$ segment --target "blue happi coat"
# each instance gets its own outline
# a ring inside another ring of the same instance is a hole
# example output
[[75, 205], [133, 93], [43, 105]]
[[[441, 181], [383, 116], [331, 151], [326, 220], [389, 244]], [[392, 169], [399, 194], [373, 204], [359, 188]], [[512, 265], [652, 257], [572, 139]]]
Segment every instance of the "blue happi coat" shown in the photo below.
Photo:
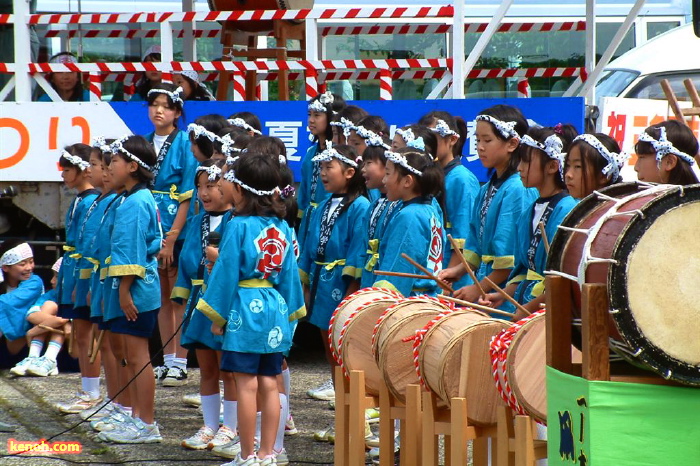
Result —
[[[93, 256], [87, 260], [93, 264], [90, 282], [91, 297], [90, 306], [90, 314], [91, 320], [96, 321], [102, 320], [104, 311], [105, 296], [111, 292], [111, 282], [114, 280], [108, 276], [109, 264], [106, 262], [111, 252], [111, 237], [114, 224], [114, 220], [116, 209], [124, 199], [123, 193], [119, 194], [112, 193], [108, 195], [111, 199], [106, 205], [91, 247], [93, 252]], [[109, 281], [108, 286], [105, 286], [105, 281]]]
[[195, 308], [217, 325], [224, 327], [223, 350], [259, 354], [286, 352], [291, 347], [294, 322], [305, 315], [303, 292], [297, 269], [295, 235], [290, 226], [282, 219], [274, 217], [236, 216], [231, 219], [226, 226], [219, 250], [219, 256], [214, 266], [205, 291]]
[[335, 197], [329, 198], [321, 203], [313, 213], [310, 222], [310, 227], [305, 246], [301, 250], [299, 268], [302, 280], [311, 289], [313, 304], [310, 308], [310, 323], [322, 329], [327, 329], [333, 312], [345, 295], [350, 280], [358, 278], [356, 265], [348, 264], [348, 259], [358, 257], [367, 244], [363, 242], [363, 220], [369, 207], [369, 201], [361, 195], [352, 201], [338, 216], [332, 229], [325, 250], [325, 255], [321, 258], [316, 255], [320, 239], [324, 213], [329, 213], [326, 208]]
[[7, 293], [0, 295], [0, 331], [9, 341], [14, 340], [24, 337], [30, 326], [26, 319], [27, 313], [42, 295], [44, 292], [43, 282], [39, 276], [32, 274], [28, 279], [20, 282], [17, 288]]
[[310, 221], [313, 213], [320, 203], [329, 198], [331, 194], [326, 191], [321, 180], [320, 173], [320, 162], [313, 162], [312, 159], [320, 151], [318, 143], [314, 143], [307, 151], [302, 161], [300, 185], [297, 195], [298, 211], [301, 221], [298, 232], [298, 239], [301, 250], [303, 251], [310, 226]]
[[111, 237], [111, 249], [108, 275], [113, 278], [108, 300], [104, 295], [104, 322], [123, 316], [118, 293], [121, 276], [137, 276], [129, 289], [134, 303], [140, 314], [160, 309], [160, 286], [156, 256], [160, 249], [163, 237], [158, 218], [156, 203], [151, 193], [145, 185], [138, 184], [126, 194], [123, 201], [117, 207], [114, 216], [114, 224]]
[[[436, 209], [432, 198], [420, 196], [402, 203], [397, 213], [390, 219], [382, 236], [379, 246], [379, 257], [377, 269], [387, 271], [423, 274], [412, 265], [400, 255], [405, 253], [434, 274], [442, 270], [443, 257], [446, 239], [442, 221], [442, 215]], [[376, 276], [374, 286], [385, 287], [396, 290], [405, 296], [423, 294], [436, 295], [439, 289], [433, 280], [388, 276]]]

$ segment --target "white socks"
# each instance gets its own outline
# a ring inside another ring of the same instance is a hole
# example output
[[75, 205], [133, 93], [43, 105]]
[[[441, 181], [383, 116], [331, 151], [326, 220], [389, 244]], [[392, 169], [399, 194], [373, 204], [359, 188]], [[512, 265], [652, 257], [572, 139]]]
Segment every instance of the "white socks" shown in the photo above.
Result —
[[81, 377], [82, 391], [88, 393], [92, 399], [99, 398], [100, 392], [99, 381], [100, 381], [99, 377], [89, 378], [91, 377]]
[[174, 363], [174, 360], [176, 356], [175, 353], [171, 353], [173, 354], [164, 354], [163, 356], [164, 362], [164, 366], [168, 367], [172, 367]]
[[[229, 401], [224, 399], [223, 404], [224, 407], [223, 412], [223, 424], [232, 430], [237, 432], [237, 401]], [[218, 423], [218, 406], [217, 408], [217, 425]], [[204, 404], [204, 397], [201, 398]]]
[[[58, 354], [61, 350], [62, 344], [56, 341], [50, 341], [44, 356], [48, 359], [55, 362]], [[98, 394], [99, 392], [99, 383], [98, 385]]]
[[288, 416], [289, 410], [288, 397], [280, 392], [279, 396], [281, 408], [279, 423], [277, 434], [274, 446], [274, 450], [278, 452], [282, 450], [284, 446], [285, 426]]
[[219, 426], [220, 403], [220, 394], [218, 393], [211, 395], [202, 395], [201, 397], [204, 425], [216, 432]]
[[28, 357], [40, 357], [44, 344], [44, 340], [42, 339], [33, 339], [30, 344], [29, 352]]
[[257, 439], [261, 439], [261, 416], [262, 414], [259, 410], [256, 414], [256, 425], [255, 436]]

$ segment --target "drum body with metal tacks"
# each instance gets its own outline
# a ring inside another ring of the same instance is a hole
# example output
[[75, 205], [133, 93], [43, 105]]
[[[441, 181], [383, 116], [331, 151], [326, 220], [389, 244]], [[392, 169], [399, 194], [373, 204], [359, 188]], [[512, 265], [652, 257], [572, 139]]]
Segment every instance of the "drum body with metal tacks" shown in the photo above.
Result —
[[415, 368], [413, 353], [413, 340], [417, 330], [421, 329], [433, 319], [442, 313], [450, 311], [450, 307], [434, 298], [426, 297], [413, 297], [403, 299], [393, 306], [388, 308], [377, 323], [372, 340], [372, 351], [383, 379], [391, 395], [401, 402], [405, 402], [406, 394], [406, 389], [409, 384], [418, 384], [419, 380]]
[[467, 399], [468, 419], [472, 424], [486, 426], [496, 424], [496, 409], [500, 402], [500, 397], [493, 382], [491, 359], [489, 353], [489, 345], [492, 338], [510, 325], [507, 321], [492, 318], [480, 312], [471, 310], [457, 310], [440, 318], [428, 328], [417, 350], [418, 373], [427, 387], [437, 395], [442, 406], [449, 406], [453, 397], [463, 397]]
[[700, 297], [697, 277], [700, 268], [700, 185], [684, 186], [627, 183], [605, 189], [586, 198], [565, 219], [553, 241], [548, 266], [551, 272], [582, 283], [607, 283], [610, 300], [611, 348], [632, 362], [639, 363], [665, 377], [685, 384], [700, 385]]
[[[290, 10], [309, 9], [314, 6], [314, 0], [208, 0], [210, 11], [268, 10]], [[256, 32], [269, 31], [273, 29], [273, 22], [266, 20], [252, 20], [248, 21], [228, 21], [224, 22], [224, 28], [252, 32]]]
[[387, 308], [399, 301], [402, 297], [398, 294], [388, 290], [379, 288], [366, 288], [352, 294], [345, 298], [338, 306], [334, 312], [329, 327], [329, 344], [333, 355], [347, 377], [352, 370], [363, 370], [365, 375], [366, 392], [374, 395], [378, 395], [381, 375], [371, 352], [371, 346], [373, 331], [377, 321]]

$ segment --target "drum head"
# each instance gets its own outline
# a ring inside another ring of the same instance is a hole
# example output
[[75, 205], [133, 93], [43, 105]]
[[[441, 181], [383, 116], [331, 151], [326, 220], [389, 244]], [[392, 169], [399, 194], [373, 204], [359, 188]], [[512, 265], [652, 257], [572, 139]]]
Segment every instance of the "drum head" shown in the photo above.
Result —
[[685, 384], [700, 385], [700, 300], [698, 282], [700, 269], [700, 184], [678, 188], [651, 201], [642, 208], [643, 215], [638, 215], [631, 220], [618, 239], [613, 256], [616, 262], [609, 267], [608, 282], [613, 318], [620, 333], [636, 357], [662, 376]]
[[516, 333], [508, 350], [508, 362], [507, 367], [509, 383], [518, 402], [525, 411], [537, 420], [546, 423], [547, 415], [546, 370], [546, 316], [542, 314], [524, 324], [520, 330]]

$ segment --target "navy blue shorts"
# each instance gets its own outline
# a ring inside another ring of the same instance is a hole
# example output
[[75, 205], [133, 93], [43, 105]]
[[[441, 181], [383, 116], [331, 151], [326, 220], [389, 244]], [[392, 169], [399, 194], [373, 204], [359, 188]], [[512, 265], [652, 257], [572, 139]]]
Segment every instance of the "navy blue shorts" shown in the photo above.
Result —
[[221, 371], [258, 375], [267, 376], [275, 376], [281, 374], [283, 358], [283, 353], [271, 353], [265, 354], [245, 353], [230, 351], [223, 351], [221, 361]]
[[72, 304], [60, 304], [58, 311], [58, 316], [67, 319], [78, 319], [90, 321], [90, 308], [87, 306], [83, 306], [75, 308]]
[[152, 311], [139, 313], [136, 321], [128, 321], [125, 316], [121, 316], [108, 321], [109, 329], [112, 333], [130, 335], [139, 337], [150, 338], [157, 323], [157, 320], [159, 308]]
[[111, 327], [109, 322], [105, 322], [101, 317], [95, 317], [91, 319], [99, 319], [99, 321], [93, 320], [93, 322], [96, 322], [99, 330], [110, 330]]

